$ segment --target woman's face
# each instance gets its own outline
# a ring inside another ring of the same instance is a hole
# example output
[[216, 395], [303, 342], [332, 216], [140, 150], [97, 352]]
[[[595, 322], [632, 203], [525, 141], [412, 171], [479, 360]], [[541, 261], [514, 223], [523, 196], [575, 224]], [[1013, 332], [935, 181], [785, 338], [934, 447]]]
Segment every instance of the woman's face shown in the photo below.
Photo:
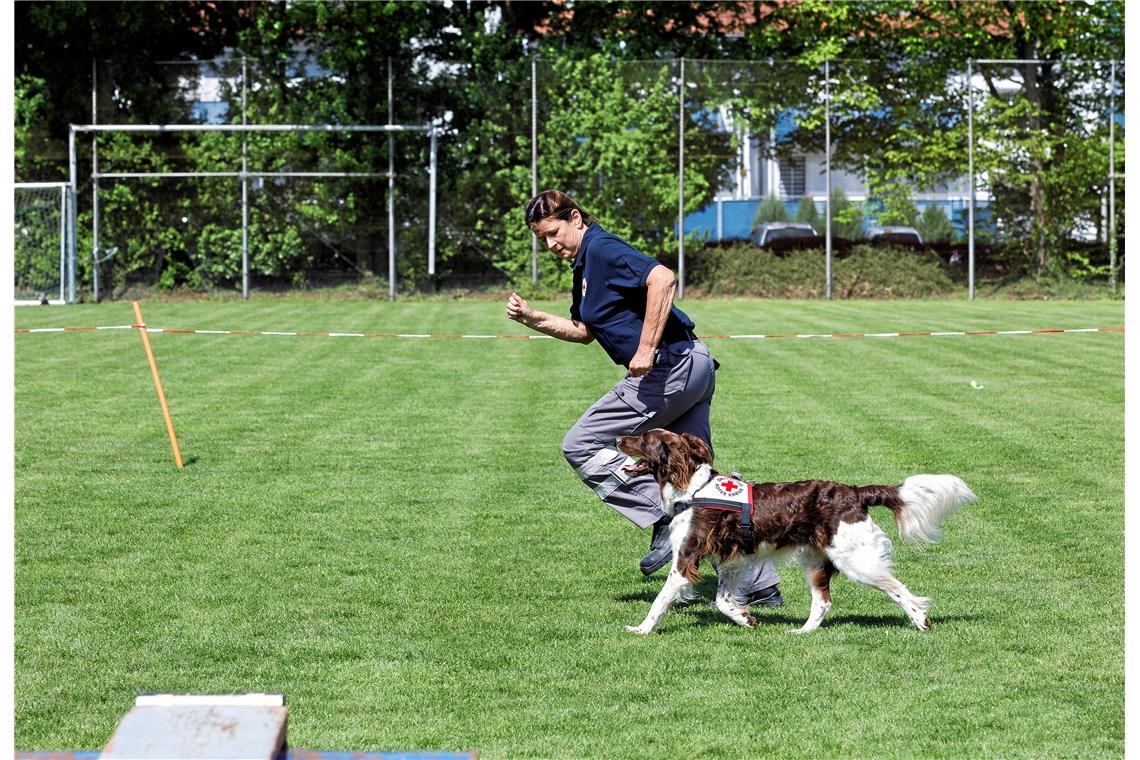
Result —
[[561, 219], [556, 216], [546, 218], [532, 224], [530, 228], [543, 244], [558, 258], [565, 260], [572, 260], [576, 257], [585, 229], [581, 215], [577, 210], [573, 210], [568, 220]]

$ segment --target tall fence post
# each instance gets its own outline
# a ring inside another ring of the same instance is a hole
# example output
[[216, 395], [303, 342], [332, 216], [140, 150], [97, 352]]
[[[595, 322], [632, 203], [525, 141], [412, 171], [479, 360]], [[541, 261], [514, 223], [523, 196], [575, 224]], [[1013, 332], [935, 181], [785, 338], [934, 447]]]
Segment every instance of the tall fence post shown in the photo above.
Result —
[[59, 297], [60, 301], [67, 303], [66, 296], [66, 276], [67, 269], [66, 256], [67, 248], [68, 190], [67, 186], [61, 186], [60, 191], [60, 273]]
[[435, 289], [436, 261], [436, 217], [438, 164], [437, 155], [437, 131], [434, 124], [429, 134], [430, 138], [429, 198], [428, 260], [428, 274], [433, 290]]
[[1108, 215], [1110, 267], [1110, 286], [1114, 295], [1117, 290], [1117, 240], [1115, 216], [1115, 183], [1116, 175], [1115, 152], [1115, 103], [1116, 61], [1112, 60], [1110, 67], [1111, 74], [1110, 81], [1109, 138], [1109, 204]]
[[[241, 174], [242, 210], [242, 232], [241, 236], [242, 256], [242, 300], [249, 300], [249, 240], [248, 165], [248, 144], [247, 133], [242, 131], [242, 165]], [[244, 55], [241, 60], [242, 80], [242, 122], [243, 126], [247, 124], [247, 61]]]
[[[94, 302], [98, 303], [100, 299], [99, 282], [100, 249], [99, 242], [100, 238], [99, 231], [100, 218], [99, 201], [99, 173], [98, 164], [97, 133], [92, 133], [91, 143], [92, 153], [92, 267], [93, 295]], [[92, 124], [97, 124], [97, 60], [93, 58], [92, 63]]]
[[68, 257], [69, 263], [68, 270], [68, 288], [69, 302], [74, 303], [76, 299], [77, 235], [77, 165], [76, 134], [75, 125], [70, 125], [69, 132], [69, 171], [68, 216], [69, 225], [68, 238]]
[[968, 286], [969, 300], [974, 300], [975, 292], [974, 278], [975, 270], [975, 178], [974, 155], [974, 107], [973, 84], [973, 59], [967, 59], [968, 123], [968, 168], [969, 182], [968, 205]]
[[[531, 64], [531, 198], [535, 197], [538, 192], [537, 149], [537, 62], [532, 57]], [[532, 284], [538, 286], [538, 241], [537, 236], [531, 235], [531, 256]]]
[[825, 259], [826, 281], [826, 299], [832, 300], [832, 259], [831, 204], [832, 186], [831, 163], [830, 110], [831, 99], [830, 92], [830, 61], [826, 59], [824, 64], [825, 82], [825, 190], [826, 194], [825, 209]]
[[[388, 131], [388, 242], [389, 264], [389, 300], [396, 300], [396, 256], [395, 233], [395, 206], [394, 202], [395, 186], [394, 159], [394, 132]], [[390, 56], [388, 62], [388, 77], [387, 84], [388, 106], [388, 123], [390, 127], [394, 122], [393, 86], [392, 77], [392, 64]]]
[[678, 297], [684, 299], [685, 284], [684, 237], [685, 233], [684, 214], [684, 182], [685, 118], [684, 104], [685, 96], [685, 60], [682, 56], [680, 63], [679, 112], [679, 158], [678, 181], [679, 200], [678, 213]]

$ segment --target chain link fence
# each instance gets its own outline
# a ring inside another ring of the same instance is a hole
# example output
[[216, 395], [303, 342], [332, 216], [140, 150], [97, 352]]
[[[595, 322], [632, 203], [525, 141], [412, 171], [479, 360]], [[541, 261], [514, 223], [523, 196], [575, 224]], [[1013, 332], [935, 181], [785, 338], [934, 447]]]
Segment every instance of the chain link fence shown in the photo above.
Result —
[[[434, 177], [442, 193], [437, 216], [432, 216], [429, 144], [422, 134], [318, 131], [264, 134], [226, 132], [81, 135], [76, 179], [78, 274], [85, 284], [102, 275], [105, 294], [137, 286], [229, 288], [241, 279], [243, 245], [247, 247], [253, 288], [274, 288], [378, 281], [400, 290], [531, 285], [558, 291], [570, 283], [568, 266], [539, 250], [521, 219], [521, 208], [533, 190], [555, 187], [570, 191], [612, 231], [681, 272], [700, 276], [701, 254], [711, 246], [747, 241], [759, 222], [781, 217], [810, 226], [827, 261], [825, 291], [830, 296], [831, 262], [880, 225], [914, 227], [957, 278], [972, 278], [1061, 267], [1072, 277], [1116, 282], [1122, 273], [1123, 123], [1124, 66], [1118, 62], [971, 61], [950, 72], [912, 62], [830, 61], [817, 65], [775, 61], [663, 60], [615, 63], [598, 57], [572, 61], [535, 60], [508, 72], [447, 71], [451, 90], [496, 87], [504, 96], [491, 109], [451, 119], [457, 96], [437, 105], [424, 93], [395, 91], [369, 115], [417, 119], [438, 129], [442, 156]], [[113, 61], [93, 65], [92, 124], [131, 124], [137, 99], [162, 92], [164, 105], [146, 116], [173, 124], [344, 124], [361, 83], [298, 58], [270, 63], [238, 58], [156, 65], [152, 82], [138, 92], [122, 89]]]

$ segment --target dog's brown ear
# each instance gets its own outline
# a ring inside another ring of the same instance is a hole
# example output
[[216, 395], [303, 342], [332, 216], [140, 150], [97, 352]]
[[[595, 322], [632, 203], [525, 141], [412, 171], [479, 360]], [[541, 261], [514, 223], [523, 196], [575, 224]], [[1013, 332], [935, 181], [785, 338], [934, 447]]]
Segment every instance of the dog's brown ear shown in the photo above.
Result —
[[713, 461], [713, 455], [710, 446], [704, 441], [698, 437], [690, 433], [685, 433], [681, 435], [695, 458], [711, 465]]
[[643, 436], [642, 457], [642, 461], [647, 462], [652, 470], [656, 473], [668, 469], [668, 456], [665, 448], [657, 436], [651, 434], [653, 430]]

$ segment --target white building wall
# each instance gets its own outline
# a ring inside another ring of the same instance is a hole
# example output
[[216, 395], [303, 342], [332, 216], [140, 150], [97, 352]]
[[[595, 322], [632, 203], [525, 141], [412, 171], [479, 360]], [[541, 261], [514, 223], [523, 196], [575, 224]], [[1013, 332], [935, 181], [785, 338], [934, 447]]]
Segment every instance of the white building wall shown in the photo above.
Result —
[[[825, 155], [821, 153], [806, 155], [806, 194], [821, 200], [825, 200], [827, 184]], [[833, 191], [842, 190], [849, 199], [856, 200], [866, 197], [866, 185], [859, 175], [832, 167], [831, 182]]]
[[[779, 161], [765, 157], [764, 148], [765, 141], [755, 135], [742, 140], [737, 153], [737, 163], [727, 186], [720, 189], [715, 196], [716, 200], [762, 199], [771, 195], [783, 197]], [[969, 180], [964, 167], [962, 176], [922, 192], [916, 189], [911, 193], [914, 201], [966, 201], [969, 194]], [[825, 201], [827, 182], [825, 156], [822, 152], [804, 156], [805, 166], [805, 193], [818, 201]], [[857, 171], [848, 171], [833, 166], [831, 176], [832, 190], [841, 191], [852, 201], [867, 200], [868, 190], [864, 177]], [[975, 196], [979, 201], [988, 200], [988, 194], [978, 191]]]

